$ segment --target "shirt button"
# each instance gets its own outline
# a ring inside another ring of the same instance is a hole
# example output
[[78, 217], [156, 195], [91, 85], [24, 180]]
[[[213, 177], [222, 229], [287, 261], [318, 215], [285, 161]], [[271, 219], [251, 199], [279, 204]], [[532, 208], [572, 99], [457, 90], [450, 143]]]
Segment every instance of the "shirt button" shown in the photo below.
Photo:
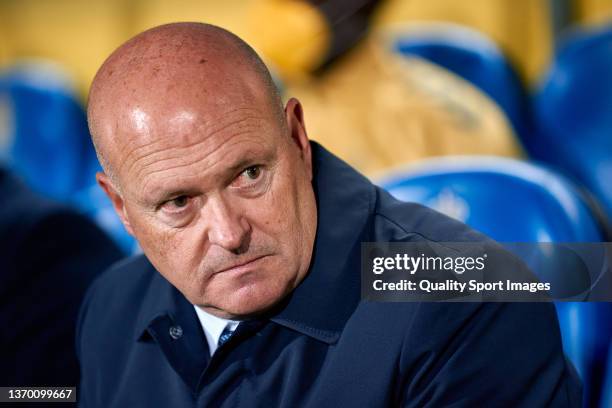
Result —
[[183, 330], [181, 326], [177, 325], [175, 326], [171, 326], [169, 329], [169, 334], [172, 339], [176, 340], [182, 337], [183, 333]]

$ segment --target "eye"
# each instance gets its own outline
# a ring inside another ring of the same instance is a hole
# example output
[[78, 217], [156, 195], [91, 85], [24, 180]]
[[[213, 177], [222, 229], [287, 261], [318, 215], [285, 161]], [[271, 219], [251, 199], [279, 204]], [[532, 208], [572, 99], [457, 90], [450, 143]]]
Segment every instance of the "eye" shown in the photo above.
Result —
[[262, 187], [266, 184], [264, 182], [267, 177], [267, 173], [265, 167], [261, 165], [254, 165], [246, 168], [232, 181], [231, 186], [241, 191], [248, 192], [252, 193], [253, 192], [259, 191], [260, 187], [264, 188]]
[[170, 203], [175, 207], [180, 208], [185, 207], [188, 203], [188, 197], [186, 196], [180, 196], [170, 200]]
[[186, 195], [181, 195], [167, 201], [162, 204], [161, 207], [163, 210], [170, 213], [175, 212], [179, 212], [189, 206], [190, 202], [190, 197]]
[[245, 168], [232, 183], [236, 187], [247, 187], [252, 185], [259, 180], [262, 176], [263, 170], [261, 165], [255, 165]]
[[246, 169], [245, 169], [243, 173], [247, 178], [251, 180], [255, 180], [259, 178], [261, 174], [261, 168], [258, 166], [252, 166]]

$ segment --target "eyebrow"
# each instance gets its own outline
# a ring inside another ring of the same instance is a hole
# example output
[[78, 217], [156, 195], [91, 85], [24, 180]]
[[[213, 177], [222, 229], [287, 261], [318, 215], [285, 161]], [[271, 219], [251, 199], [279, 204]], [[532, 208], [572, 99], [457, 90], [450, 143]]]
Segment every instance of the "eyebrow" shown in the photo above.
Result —
[[[222, 170], [221, 174], [218, 175], [214, 178], [225, 178], [224, 183], [232, 180], [236, 176], [238, 172], [243, 170], [260, 162], [270, 162], [274, 156], [275, 152], [265, 152], [263, 155], [261, 151], [249, 150], [244, 155], [239, 158], [237, 162]], [[195, 195], [201, 192], [199, 189], [193, 188], [179, 188], [166, 191], [158, 196], [152, 194], [145, 202], [149, 206], [156, 207], [165, 202], [184, 195], [190, 196]]]

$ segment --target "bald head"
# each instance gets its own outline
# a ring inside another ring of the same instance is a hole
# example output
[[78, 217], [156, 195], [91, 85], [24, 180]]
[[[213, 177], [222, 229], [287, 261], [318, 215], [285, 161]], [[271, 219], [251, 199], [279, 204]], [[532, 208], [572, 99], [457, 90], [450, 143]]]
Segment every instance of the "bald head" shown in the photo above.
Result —
[[102, 66], [92, 85], [88, 110], [90, 129], [105, 172], [96, 174], [98, 183], [108, 196], [127, 231], [137, 239], [142, 250], [157, 271], [192, 303], [220, 317], [240, 320], [268, 310], [296, 287], [308, 271], [316, 229], [316, 203], [312, 182], [312, 156], [299, 101], [291, 97], [283, 107], [266, 69], [255, 53], [244, 42], [225, 30], [204, 24], [183, 23], [162, 26], [140, 34], [116, 50]]
[[134, 37], [114, 51], [98, 71], [91, 86], [88, 107], [88, 121], [94, 144], [103, 168], [113, 179], [121, 153], [131, 150], [135, 138], [168, 137], [159, 134], [161, 127], [153, 125], [166, 121], [177, 121], [176, 126], [197, 107], [206, 124], [206, 111], [213, 112], [235, 106], [237, 110], [245, 106], [265, 106], [282, 122], [283, 110], [279, 94], [267, 69], [254, 50], [234, 34], [215, 26], [199, 23], [174, 23], [153, 28]]

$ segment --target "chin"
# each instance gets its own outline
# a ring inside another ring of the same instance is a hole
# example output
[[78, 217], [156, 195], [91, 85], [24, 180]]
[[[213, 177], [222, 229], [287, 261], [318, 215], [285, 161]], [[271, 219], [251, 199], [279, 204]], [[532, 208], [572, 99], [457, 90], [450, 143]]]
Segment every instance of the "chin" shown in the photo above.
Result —
[[245, 318], [255, 316], [263, 313], [277, 304], [284, 298], [288, 291], [277, 287], [271, 288], [267, 286], [259, 287], [262, 285], [250, 285], [238, 289], [229, 294], [226, 293], [215, 306], [222, 312], [234, 318]]

